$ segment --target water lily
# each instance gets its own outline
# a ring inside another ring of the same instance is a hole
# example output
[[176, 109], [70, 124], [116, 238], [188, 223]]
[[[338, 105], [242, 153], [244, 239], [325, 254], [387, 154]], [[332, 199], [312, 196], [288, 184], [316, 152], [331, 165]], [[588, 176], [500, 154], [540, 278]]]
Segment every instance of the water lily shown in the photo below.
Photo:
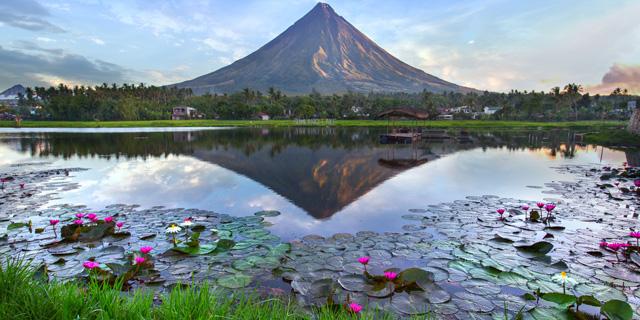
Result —
[[175, 248], [177, 245], [176, 234], [182, 230], [182, 228], [174, 224], [173, 224], [166, 229], [166, 233], [171, 234], [172, 236], [172, 241]]
[[528, 212], [530, 208], [529, 205], [525, 205], [527, 204], [521, 206], [521, 209], [525, 211], [525, 222], [528, 218]]
[[392, 281], [397, 277], [397, 273], [393, 272], [384, 272], [385, 279], [386, 277], [388, 280]]
[[83, 267], [88, 269], [91, 270], [95, 268], [99, 267], [100, 264], [96, 262], [88, 260], [83, 263]]
[[104, 222], [109, 223], [113, 222], [114, 218], [111, 216], [106, 217], [104, 218]]
[[77, 225], [81, 225], [83, 224], [83, 220], [79, 219], [75, 220], [74, 219], [74, 224]]
[[367, 256], [363, 256], [363, 257], [358, 258], [358, 262], [362, 264], [364, 267], [364, 271], [367, 272], [367, 264], [369, 263], [370, 259], [371, 258]]
[[124, 222], [118, 222], [117, 221], [116, 226], [118, 229], [119, 232], [121, 228], [122, 228], [124, 224]]
[[637, 246], [640, 246], [640, 232], [634, 231], [635, 232], [630, 232], [629, 235], [631, 237], [636, 238], [637, 244]]
[[600, 247], [607, 247], [608, 245], [609, 244], [605, 241], [601, 241], [599, 244]]
[[154, 249], [150, 246], [144, 246], [140, 248], [140, 252], [144, 254], [147, 254], [153, 250]]
[[544, 205], [544, 208], [547, 212], [547, 221], [549, 220], [551, 212], [556, 208], [556, 205], [552, 203], [548, 203]]
[[497, 209], [496, 211], [499, 215], [500, 213], [500, 220], [503, 220], [503, 214], [504, 214], [506, 210], [503, 208], [499, 208], [501, 209]]
[[55, 226], [61, 221], [57, 219], [50, 219], [49, 222], [53, 229], [54, 235], [56, 239], [57, 237], [57, 231]]
[[360, 312], [363, 308], [362, 306], [356, 303], [350, 303], [348, 306], [348, 310], [356, 314]]
[[640, 179], [636, 179], [635, 181], [634, 179], [634, 183], [635, 187], [640, 188]]
[[182, 229], [181, 227], [174, 224], [171, 225], [171, 226], [166, 229], [166, 233], [173, 234], [179, 233]]
[[187, 228], [193, 225], [193, 223], [191, 219], [190, 218], [186, 218], [180, 225], [181, 226]]
[[145, 262], [145, 258], [144, 257], [136, 256], [134, 259], [134, 265], [140, 265], [144, 263]]
[[607, 248], [614, 251], [616, 255], [617, 260], [619, 261], [618, 250], [622, 248], [625, 248], [629, 246], [629, 244], [625, 243], [608, 243], [607, 246]]
[[21, 183], [19, 184], [20, 188], [20, 189], [24, 189], [25, 185], [25, 183]]
[[82, 213], [77, 213], [75, 214], [76, 218], [80, 219], [84, 217], [84, 214]]
[[567, 277], [567, 273], [564, 271], [560, 272], [562, 273], [556, 275], [552, 277], [552, 281], [556, 282], [557, 283], [561, 283], [563, 287], [563, 294], [566, 294], [566, 284], [575, 285], [577, 282], [573, 279]]
[[95, 220], [97, 217], [97, 215], [93, 213], [90, 213], [85, 216], [85, 217], [90, 220]]
[[542, 209], [545, 205], [543, 202], [537, 202], [536, 204], [538, 208]]

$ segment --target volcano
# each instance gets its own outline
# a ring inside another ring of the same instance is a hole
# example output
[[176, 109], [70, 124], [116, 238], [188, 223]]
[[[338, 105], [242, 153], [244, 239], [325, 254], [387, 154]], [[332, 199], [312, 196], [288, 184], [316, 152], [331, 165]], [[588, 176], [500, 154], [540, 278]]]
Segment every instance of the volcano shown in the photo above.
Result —
[[195, 94], [236, 92], [248, 88], [265, 91], [272, 87], [290, 94], [306, 94], [314, 91], [325, 94], [349, 92], [418, 92], [424, 90], [435, 92], [449, 91], [466, 92], [475, 90], [451, 83], [426, 73], [403, 62], [390, 54], [357, 29], [325, 3], [318, 3], [313, 9], [270, 42], [249, 55], [221, 69], [194, 79], [173, 85], [179, 88], [191, 88]]

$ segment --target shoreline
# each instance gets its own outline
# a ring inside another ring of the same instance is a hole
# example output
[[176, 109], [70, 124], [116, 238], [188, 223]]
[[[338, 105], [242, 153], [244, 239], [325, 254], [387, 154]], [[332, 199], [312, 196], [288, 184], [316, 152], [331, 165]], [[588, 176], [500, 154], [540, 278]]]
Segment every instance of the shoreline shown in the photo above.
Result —
[[[390, 123], [385, 120], [334, 120], [329, 122], [325, 120], [309, 121], [303, 123], [293, 120], [172, 120], [150, 120], [146, 121], [23, 121], [20, 128], [120, 128], [143, 127], [272, 127], [294, 127], [298, 126], [309, 127], [385, 127]], [[600, 127], [613, 129], [625, 127], [627, 122], [619, 121], [587, 121], [553, 122], [511, 121], [476, 120], [452, 120], [450, 121], [397, 121], [392, 124], [410, 127], [455, 128], [579, 128]], [[7, 128], [14, 128], [16, 124], [12, 121], [0, 121], [0, 127]]]

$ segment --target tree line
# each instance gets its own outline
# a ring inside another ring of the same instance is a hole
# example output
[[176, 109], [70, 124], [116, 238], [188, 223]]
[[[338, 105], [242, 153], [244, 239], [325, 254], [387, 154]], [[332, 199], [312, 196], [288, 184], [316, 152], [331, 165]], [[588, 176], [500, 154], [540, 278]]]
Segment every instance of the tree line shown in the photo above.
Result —
[[[264, 93], [258, 90], [246, 89], [232, 94], [216, 94], [194, 95], [190, 89], [125, 84], [121, 85], [81, 86], [72, 87], [62, 84], [55, 87], [41, 87], [27, 88], [24, 95], [20, 95], [16, 112], [26, 119], [85, 121], [132, 120], [147, 120], [170, 119], [173, 107], [183, 105], [196, 108], [208, 119], [252, 119], [262, 112], [274, 119], [310, 118], [356, 119], [371, 119], [382, 111], [392, 107], [412, 107], [426, 110], [434, 117], [455, 107], [468, 106], [472, 111], [481, 112], [485, 106], [502, 108], [496, 114], [481, 116], [492, 119], [557, 121], [568, 120], [619, 119], [629, 118], [624, 112], [627, 102], [639, 98], [622, 89], [617, 89], [607, 96], [585, 94], [582, 86], [575, 84], [552, 88], [549, 92], [513, 90], [507, 93], [485, 92], [460, 93], [452, 92], [433, 93], [426, 91], [418, 93], [363, 93], [349, 92], [342, 94], [322, 95], [314, 91], [307, 95], [288, 96], [275, 88], [271, 88]], [[471, 114], [455, 114], [455, 118], [470, 118]]]

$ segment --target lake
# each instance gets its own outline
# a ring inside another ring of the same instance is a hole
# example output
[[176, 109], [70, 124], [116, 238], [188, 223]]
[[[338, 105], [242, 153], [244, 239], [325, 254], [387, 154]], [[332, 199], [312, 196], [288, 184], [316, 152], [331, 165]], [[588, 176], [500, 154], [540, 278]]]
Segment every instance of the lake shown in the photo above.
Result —
[[[640, 166], [638, 151], [611, 149], [577, 143], [572, 130], [485, 130], [474, 132], [450, 130], [448, 139], [423, 140], [410, 144], [380, 144], [380, 136], [386, 128], [295, 127], [291, 128], [94, 129], [0, 129], [0, 175], [4, 180], [0, 197], [0, 255], [23, 256], [45, 265], [53, 278], [70, 279], [89, 275], [82, 262], [99, 261], [102, 271], [115, 273], [130, 267], [132, 257], [143, 246], [152, 247], [151, 264], [126, 283], [132, 287], [147, 286], [162, 291], [188, 281], [215, 283], [218, 288], [256, 290], [263, 294], [290, 293], [302, 307], [322, 305], [329, 291], [336, 302], [349, 300], [404, 316], [432, 312], [442, 319], [493, 318], [523, 310], [536, 320], [562, 317], [551, 303], [523, 299], [523, 293], [564, 291], [557, 278], [562, 270], [571, 276], [570, 293], [592, 295], [602, 302], [614, 299], [628, 301], [634, 309], [640, 307], [640, 276], [633, 258], [621, 261], [617, 252], [599, 246], [600, 241], [627, 243], [630, 230], [640, 230], [637, 192], [633, 184], [640, 171], [622, 165]], [[373, 276], [389, 269], [401, 275], [392, 288]], [[553, 203], [558, 209], [533, 211], [520, 209], [524, 203], [534, 207], [536, 202]], [[183, 228], [177, 236], [167, 232], [170, 225], [183, 222]], [[357, 261], [362, 256], [371, 257], [366, 269]], [[62, 227], [48, 226], [51, 218], [59, 219]], [[403, 280], [405, 274], [419, 280], [412, 284]], [[585, 307], [586, 312], [597, 313], [598, 309]], [[97, 220], [87, 218], [86, 213], [96, 214]], [[115, 221], [125, 223], [115, 229]]]
[[237, 216], [249, 215], [261, 210], [277, 210], [283, 213], [274, 220], [273, 232], [286, 239], [312, 234], [326, 235], [363, 230], [398, 231], [404, 222], [396, 218], [412, 209], [465, 198], [470, 195], [493, 195], [534, 200], [543, 198], [542, 187], [547, 182], [574, 179], [551, 168], [565, 164], [619, 164], [628, 160], [624, 152], [593, 146], [581, 146], [571, 143], [571, 132], [567, 130], [541, 131], [491, 131], [474, 134], [470, 142], [462, 143], [452, 140], [420, 142], [414, 145], [380, 145], [377, 137], [385, 129], [300, 128], [289, 129], [153, 129], [5, 129], [0, 132], [0, 165], [28, 162], [46, 162], [53, 167], [77, 167], [91, 169], [74, 175], [79, 188], [61, 194], [59, 199], [47, 204], [82, 204], [97, 210], [113, 203], [136, 204], [146, 208], [157, 206], [205, 209]]

